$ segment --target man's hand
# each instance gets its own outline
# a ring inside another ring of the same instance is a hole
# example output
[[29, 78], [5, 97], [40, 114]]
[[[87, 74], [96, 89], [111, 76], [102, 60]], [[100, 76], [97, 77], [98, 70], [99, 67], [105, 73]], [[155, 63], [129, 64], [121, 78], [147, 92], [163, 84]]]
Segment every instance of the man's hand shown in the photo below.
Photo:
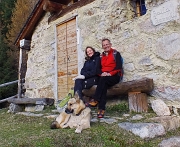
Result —
[[111, 76], [111, 74], [106, 72], [104, 72], [100, 75], [103, 76]]
[[79, 75], [74, 78], [73, 79], [73, 80], [80, 79], [85, 79], [85, 76], [83, 75]]

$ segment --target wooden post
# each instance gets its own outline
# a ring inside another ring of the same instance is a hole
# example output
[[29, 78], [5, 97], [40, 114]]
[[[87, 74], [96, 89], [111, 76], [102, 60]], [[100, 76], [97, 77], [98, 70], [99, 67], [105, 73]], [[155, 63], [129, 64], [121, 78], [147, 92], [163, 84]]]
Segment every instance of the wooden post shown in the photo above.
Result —
[[21, 98], [21, 71], [22, 57], [22, 48], [20, 48], [19, 59], [19, 65], [18, 78], [18, 98]]
[[128, 94], [129, 108], [130, 112], [134, 111], [135, 112], [147, 112], [148, 110], [147, 96], [146, 93], [136, 92], [129, 92]]

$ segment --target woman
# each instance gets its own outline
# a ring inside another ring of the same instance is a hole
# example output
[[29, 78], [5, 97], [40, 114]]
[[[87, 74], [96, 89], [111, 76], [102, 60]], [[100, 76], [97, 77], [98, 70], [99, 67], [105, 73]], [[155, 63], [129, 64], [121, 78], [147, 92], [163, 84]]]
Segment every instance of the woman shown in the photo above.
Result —
[[80, 74], [82, 75], [79, 75], [72, 80], [75, 80], [74, 90], [74, 94], [77, 91], [79, 95], [79, 96], [83, 101], [83, 95], [82, 90], [84, 89], [88, 89], [92, 87], [92, 86], [97, 84], [99, 79], [98, 73], [99, 73], [101, 69], [100, 68], [100, 53], [95, 51], [95, 49], [90, 46], [87, 46], [85, 50], [86, 57], [85, 58], [86, 60], [84, 64], [83, 69], [82, 67]]
[[[106, 99], [107, 89], [112, 86], [116, 84], [120, 81], [122, 74], [121, 75], [122, 69], [122, 64], [121, 57], [120, 53], [112, 48], [112, 45], [109, 39], [105, 38], [102, 41], [102, 47], [104, 51], [103, 51], [101, 59], [101, 72], [97, 74], [100, 74], [100, 78], [98, 83], [97, 86], [94, 97], [93, 98], [90, 102], [85, 105], [87, 106], [94, 107], [98, 105], [98, 110], [97, 117], [99, 118], [103, 118], [104, 116], [106, 105]], [[116, 59], [114, 59], [114, 55], [115, 51], [116, 51]]]

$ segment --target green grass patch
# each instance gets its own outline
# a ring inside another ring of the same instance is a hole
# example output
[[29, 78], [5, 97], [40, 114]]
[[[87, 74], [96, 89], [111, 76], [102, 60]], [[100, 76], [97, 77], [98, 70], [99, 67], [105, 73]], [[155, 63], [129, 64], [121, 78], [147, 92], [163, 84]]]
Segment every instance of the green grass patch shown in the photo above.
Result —
[[[109, 124], [97, 122], [92, 122], [90, 129], [83, 130], [82, 134], [75, 134], [75, 129], [59, 129], [51, 130], [50, 125], [53, 119], [49, 119], [42, 117], [31, 117], [20, 115], [7, 113], [7, 109], [2, 109], [0, 112], [0, 147], [93, 147], [152, 147], [157, 147], [160, 142], [167, 137], [175, 136], [180, 134], [180, 128], [175, 131], [168, 132], [166, 136], [158, 137], [151, 139], [147, 139], [145, 140], [133, 134], [118, 127], [118, 122], [113, 124]], [[129, 112], [127, 103], [122, 103], [117, 105], [108, 107], [106, 111], [110, 117], [111, 116], [122, 117], [123, 114]], [[48, 114], [52, 114], [51, 110], [55, 107], [46, 107], [41, 113]], [[146, 118], [153, 115], [143, 114]]]

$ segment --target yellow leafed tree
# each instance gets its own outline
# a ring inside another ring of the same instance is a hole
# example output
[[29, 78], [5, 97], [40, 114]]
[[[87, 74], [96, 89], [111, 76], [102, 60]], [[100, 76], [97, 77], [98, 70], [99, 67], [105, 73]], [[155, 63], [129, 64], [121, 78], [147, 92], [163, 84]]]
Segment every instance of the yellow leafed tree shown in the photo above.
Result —
[[18, 66], [19, 51], [17, 47], [17, 46], [14, 45], [14, 43], [17, 37], [27, 20], [34, 8], [38, 1], [39, 0], [17, 0], [15, 7], [12, 14], [11, 21], [12, 22], [10, 26], [8, 26], [8, 34], [6, 34], [7, 38], [7, 42], [6, 42], [10, 48], [11, 49], [7, 51], [8, 56], [14, 60], [15, 62], [14, 64], [17, 68]]
[[8, 28], [9, 28], [8, 35], [7, 33], [8, 43], [11, 48], [14, 43], [17, 37], [24, 25], [26, 21], [30, 15], [32, 11], [36, 4], [37, 4], [38, 0], [17, 0], [16, 4], [15, 5], [15, 10], [14, 8], [13, 13], [11, 19], [12, 23], [11, 24]]

